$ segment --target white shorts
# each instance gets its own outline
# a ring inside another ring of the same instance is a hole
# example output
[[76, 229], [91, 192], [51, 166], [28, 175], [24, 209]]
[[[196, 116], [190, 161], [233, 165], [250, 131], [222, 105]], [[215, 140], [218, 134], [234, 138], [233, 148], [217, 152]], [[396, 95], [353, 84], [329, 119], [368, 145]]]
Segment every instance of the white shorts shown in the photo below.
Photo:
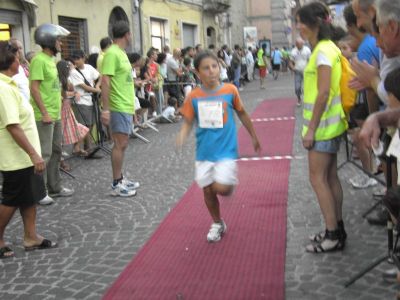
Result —
[[237, 166], [236, 161], [232, 160], [226, 160], [217, 162], [205, 161], [196, 161], [195, 166], [195, 179], [198, 185], [203, 188], [215, 182], [225, 185], [235, 185], [238, 183], [237, 174]]

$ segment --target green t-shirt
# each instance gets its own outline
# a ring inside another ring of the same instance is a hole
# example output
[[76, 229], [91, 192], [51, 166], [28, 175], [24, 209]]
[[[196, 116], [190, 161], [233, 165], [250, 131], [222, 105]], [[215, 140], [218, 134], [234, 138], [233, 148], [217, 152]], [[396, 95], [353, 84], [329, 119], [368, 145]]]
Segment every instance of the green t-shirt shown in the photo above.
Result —
[[107, 75], [111, 77], [110, 84], [109, 106], [111, 111], [120, 112], [131, 114], [134, 114], [135, 110], [134, 103], [134, 85], [132, 75], [132, 68], [126, 53], [118, 45], [112, 44], [105, 54], [102, 65], [102, 74]]
[[0, 171], [12, 171], [27, 168], [33, 166], [33, 164], [28, 154], [16, 143], [14, 139], [8, 131], [7, 126], [11, 124], [19, 124], [29, 142], [34, 148], [39, 155], [41, 153], [40, 142], [32, 107], [26, 100], [22, 98], [15, 82], [9, 77], [1, 73], [0, 74], [0, 146]]
[[[61, 120], [61, 89], [56, 66], [54, 58], [46, 54], [47, 53], [40, 52], [33, 58], [30, 67], [30, 73], [29, 78], [30, 82], [33, 80], [37, 80], [41, 81], [39, 89], [43, 103], [50, 117], [54, 120]], [[31, 103], [33, 107], [36, 121], [41, 121], [42, 117], [41, 113], [31, 94]]]

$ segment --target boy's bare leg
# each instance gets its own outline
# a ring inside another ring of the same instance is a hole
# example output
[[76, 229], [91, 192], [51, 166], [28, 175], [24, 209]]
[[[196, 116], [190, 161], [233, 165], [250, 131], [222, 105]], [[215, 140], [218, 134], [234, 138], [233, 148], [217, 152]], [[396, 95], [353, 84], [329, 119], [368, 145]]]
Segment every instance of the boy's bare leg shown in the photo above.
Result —
[[203, 191], [205, 203], [213, 220], [215, 223], [219, 223], [221, 221], [219, 200], [216, 193], [213, 189], [212, 186], [214, 185], [210, 185], [208, 186], [203, 188]]
[[210, 185], [204, 188], [203, 189], [204, 197], [206, 205], [212, 218], [215, 223], [217, 223], [221, 221], [219, 202], [217, 195], [228, 196], [232, 194], [233, 190], [233, 186], [231, 185], [225, 185], [218, 183], [215, 182]]
[[217, 195], [225, 196], [229, 196], [232, 194], [234, 187], [231, 185], [226, 185], [215, 182], [211, 185], [213, 190]]

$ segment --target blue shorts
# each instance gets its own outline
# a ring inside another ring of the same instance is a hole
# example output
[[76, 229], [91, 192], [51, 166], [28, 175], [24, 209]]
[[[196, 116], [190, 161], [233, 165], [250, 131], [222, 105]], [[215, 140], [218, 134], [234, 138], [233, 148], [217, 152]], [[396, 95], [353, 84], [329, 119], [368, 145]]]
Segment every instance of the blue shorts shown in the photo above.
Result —
[[338, 152], [340, 148], [341, 138], [342, 140], [342, 135], [339, 136], [329, 140], [319, 141], [315, 141], [312, 149], [311, 150], [318, 152], [328, 153], [332, 153], [333, 154]]
[[133, 115], [131, 114], [121, 112], [117, 112], [111, 111], [110, 114], [110, 128], [112, 133], [120, 133], [129, 135], [130, 134], [132, 129], [131, 129], [133, 117]]

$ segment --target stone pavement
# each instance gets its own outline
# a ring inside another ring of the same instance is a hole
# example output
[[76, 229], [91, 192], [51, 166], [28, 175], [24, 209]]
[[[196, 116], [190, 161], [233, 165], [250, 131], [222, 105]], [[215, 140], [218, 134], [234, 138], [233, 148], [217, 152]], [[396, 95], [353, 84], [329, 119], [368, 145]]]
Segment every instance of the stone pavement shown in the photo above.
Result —
[[[0, 299], [99, 299], [150, 236], [193, 181], [194, 142], [193, 134], [180, 154], [174, 151], [174, 138], [181, 124], [161, 124], [159, 133], [148, 130], [143, 134], [152, 141], [148, 145], [136, 139], [131, 139], [125, 160], [125, 176], [140, 180], [141, 186], [136, 197], [125, 199], [109, 197], [111, 168], [109, 158], [88, 161], [77, 158], [69, 160], [75, 180], [65, 177], [65, 184], [75, 188], [76, 194], [70, 198], [59, 198], [53, 206], [38, 208], [38, 227], [41, 234], [60, 243], [58, 249], [25, 253], [22, 247], [22, 225], [20, 217], [16, 215], [6, 231], [6, 240], [16, 252], [16, 258], [0, 261]], [[387, 266], [383, 263], [346, 290], [342, 283], [376, 257], [386, 253], [386, 236], [384, 227], [373, 227], [360, 217], [362, 212], [373, 203], [370, 189], [363, 191], [355, 191], [347, 183], [347, 179], [355, 175], [357, 170], [348, 163], [340, 172], [345, 193], [344, 213], [346, 228], [349, 236], [347, 248], [341, 253], [315, 255], [304, 253], [308, 235], [323, 228], [318, 206], [308, 181], [306, 152], [302, 149], [298, 133], [295, 138], [293, 152], [298, 158], [292, 161], [289, 188], [286, 274], [286, 299], [393, 299], [397, 286], [381, 280], [381, 270]], [[241, 94], [249, 114], [262, 100], [293, 96], [293, 77], [285, 75], [274, 81], [270, 78], [266, 90], [260, 90], [256, 81], [247, 85]], [[296, 134], [300, 127], [300, 109], [296, 110]], [[340, 160], [345, 159], [342, 152]]]

